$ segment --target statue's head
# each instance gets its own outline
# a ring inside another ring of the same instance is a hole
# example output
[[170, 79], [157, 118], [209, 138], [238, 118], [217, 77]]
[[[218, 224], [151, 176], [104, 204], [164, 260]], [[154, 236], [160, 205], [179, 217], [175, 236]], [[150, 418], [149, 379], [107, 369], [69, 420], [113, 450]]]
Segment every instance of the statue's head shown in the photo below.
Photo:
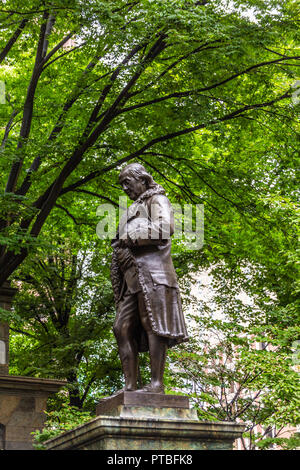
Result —
[[133, 163], [128, 165], [120, 172], [119, 179], [121, 185], [124, 191], [130, 199], [135, 200], [142, 194], [147, 190], [159, 186], [155, 182], [153, 178], [145, 169], [141, 164]]

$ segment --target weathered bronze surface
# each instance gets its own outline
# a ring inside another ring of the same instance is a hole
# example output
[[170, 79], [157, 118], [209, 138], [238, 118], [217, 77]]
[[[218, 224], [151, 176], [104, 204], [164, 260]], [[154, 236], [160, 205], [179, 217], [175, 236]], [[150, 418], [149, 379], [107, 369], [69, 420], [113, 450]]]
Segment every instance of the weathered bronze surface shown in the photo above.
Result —
[[167, 348], [188, 340], [187, 332], [183, 315], [175, 270], [171, 258], [171, 237], [174, 231], [174, 219], [171, 205], [163, 190], [141, 164], [130, 164], [121, 171], [119, 178], [123, 190], [134, 203], [130, 206], [121, 219], [116, 237], [112, 242], [113, 252], [111, 275], [117, 310], [114, 331], [116, 337], [125, 380], [125, 391], [137, 391], [138, 352], [149, 351], [151, 370], [151, 383], [141, 388], [142, 392], [157, 393], [164, 393], [163, 378]]

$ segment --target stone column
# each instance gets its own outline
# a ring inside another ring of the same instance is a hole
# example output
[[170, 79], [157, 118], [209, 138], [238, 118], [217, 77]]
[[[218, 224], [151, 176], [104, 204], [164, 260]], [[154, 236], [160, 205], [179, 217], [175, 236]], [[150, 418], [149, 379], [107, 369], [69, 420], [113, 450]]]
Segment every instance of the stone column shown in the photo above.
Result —
[[[9, 371], [9, 324], [2, 322], [0, 322], [0, 375], [8, 375]], [[12, 307], [12, 302], [15, 295], [18, 290], [9, 286], [11, 285], [6, 281], [0, 289], [0, 307], [6, 310], [10, 311]]]
[[[46, 408], [48, 398], [51, 394], [56, 393], [65, 385], [65, 381], [49, 379], [17, 376], [9, 375], [9, 324], [0, 321], [0, 450], [29, 450], [33, 449], [32, 438], [32, 432], [43, 427], [46, 416], [44, 412]], [[6, 310], [11, 311], [13, 298], [18, 290], [10, 287], [9, 283], [5, 283], [0, 289], [0, 306]]]

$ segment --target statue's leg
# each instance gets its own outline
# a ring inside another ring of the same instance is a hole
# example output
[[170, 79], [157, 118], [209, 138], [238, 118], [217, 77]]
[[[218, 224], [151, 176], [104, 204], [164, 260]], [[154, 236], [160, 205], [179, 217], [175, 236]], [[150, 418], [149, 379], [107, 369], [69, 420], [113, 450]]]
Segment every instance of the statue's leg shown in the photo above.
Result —
[[163, 378], [164, 373], [167, 349], [167, 339], [154, 333], [153, 333], [149, 319], [146, 310], [142, 294], [140, 294], [138, 299], [139, 301], [139, 311], [141, 323], [147, 334], [148, 338], [151, 372], [151, 383], [146, 386], [141, 390], [156, 393], [164, 393], [164, 389]]
[[151, 332], [148, 332], [149, 351], [150, 355], [151, 375], [151, 382], [149, 390], [158, 393], [163, 393], [164, 391], [163, 377], [165, 368], [166, 355], [167, 351], [167, 342], [166, 338], [157, 335]]
[[132, 294], [133, 295], [125, 295], [119, 305], [116, 320], [113, 329], [117, 341], [120, 359], [121, 359], [122, 367], [125, 379], [125, 390], [130, 391], [136, 390], [137, 386], [138, 360], [138, 351], [136, 334], [138, 318], [137, 301], [136, 295]]

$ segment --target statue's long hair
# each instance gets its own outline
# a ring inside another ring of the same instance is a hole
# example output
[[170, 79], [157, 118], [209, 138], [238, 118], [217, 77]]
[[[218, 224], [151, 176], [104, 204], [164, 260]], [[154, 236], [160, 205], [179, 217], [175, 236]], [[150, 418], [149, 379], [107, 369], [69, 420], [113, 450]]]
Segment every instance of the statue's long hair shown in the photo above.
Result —
[[119, 176], [119, 180], [121, 180], [125, 173], [126, 173], [132, 176], [137, 179], [143, 179], [146, 181], [147, 185], [147, 189], [157, 189], [162, 187], [159, 184], [155, 182], [151, 174], [148, 173], [145, 168], [141, 164], [137, 163], [133, 163], [128, 165], [123, 169], [122, 169]]

